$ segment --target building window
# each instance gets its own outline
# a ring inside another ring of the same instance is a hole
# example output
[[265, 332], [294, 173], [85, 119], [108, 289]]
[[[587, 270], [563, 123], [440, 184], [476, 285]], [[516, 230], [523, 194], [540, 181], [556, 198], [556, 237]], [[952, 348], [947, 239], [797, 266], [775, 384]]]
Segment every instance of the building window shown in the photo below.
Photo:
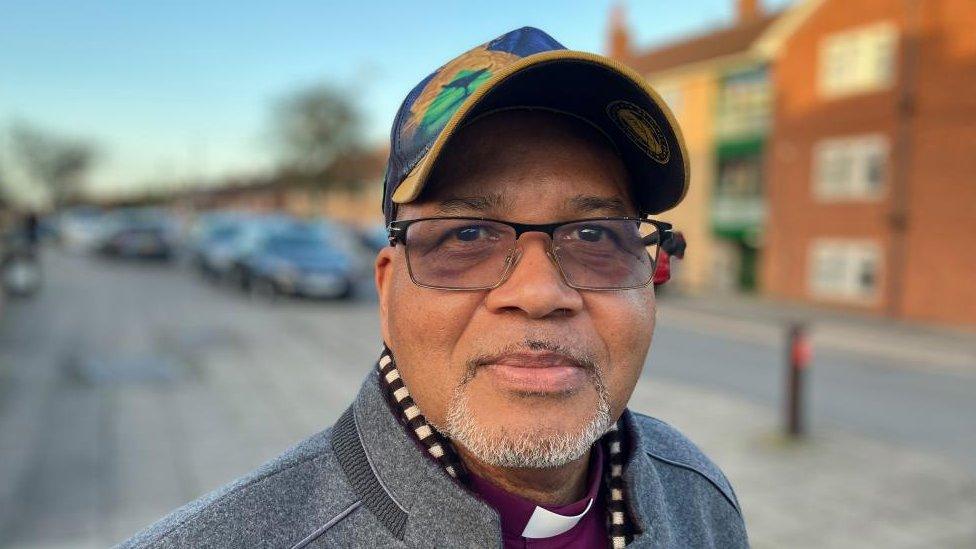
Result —
[[857, 200], [876, 200], [882, 196], [885, 185], [886, 170], [888, 158], [888, 141], [884, 135], [872, 135], [832, 139], [821, 141], [814, 148], [814, 197], [824, 201]]
[[771, 94], [766, 67], [761, 67], [732, 73], [722, 79], [718, 102], [717, 134], [724, 138], [765, 133], [769, 123]]
[[881, 254], [879, 246], [874, 241], [856, 240], [816, 240], [811, 247], [809, 267], [809, 282], [811, 294], [815, 297], [823, 299], [868, 302], [876, 301], [878, 295]]
[[897, 37], [897, 28], [892, 23], [879, 23], [826, 37], [821, 41], [819, 56], [819, 89], [826, 98], [883, 89], [892, 85], [895, 69], [895, 48]]
[[762, 169], [761, 156], [757, 154], [748, 156], [731, 158], [719, 162], [719, 175], [716, 187], [716, 194], [722, 196], [757, 197], [761, 195], [761, 183]]
[[754, 239], [761, 233], [766, 216], [766, 204], [762, 194], [761, 159], [759, 155], [727, 159], [720, 162], [719, 173], [711, 206], [711, 220], [713, 231], [720, 236], [745, 240]]

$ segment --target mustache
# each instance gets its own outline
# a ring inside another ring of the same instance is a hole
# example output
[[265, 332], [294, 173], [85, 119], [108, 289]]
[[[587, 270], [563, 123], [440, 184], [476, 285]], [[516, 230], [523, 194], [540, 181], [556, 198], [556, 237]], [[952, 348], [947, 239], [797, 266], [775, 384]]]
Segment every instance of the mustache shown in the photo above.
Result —
[[558, 355], [575, 366], [584, 369], [592, 376], [599, 376], [595, 360], [590, 354], [555, 341], [540, 339], [525, 339], [524, 341], [509, 344], [494, 352], [490, 353], [479, 354], [467, 361], [465, 378], [462, 383], [469, 381], [481, 367], [497, 362], [505, 355], [523, 353], [527, 351], [546, 352]]

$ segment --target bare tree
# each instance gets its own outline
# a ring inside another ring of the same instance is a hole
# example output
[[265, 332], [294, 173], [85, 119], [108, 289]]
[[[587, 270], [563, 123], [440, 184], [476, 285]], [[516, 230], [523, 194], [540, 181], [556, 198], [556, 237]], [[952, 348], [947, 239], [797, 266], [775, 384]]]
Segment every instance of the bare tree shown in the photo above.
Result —
[[274, 134], [282, 149], [284, 168], [307, 173], [320, 173], [325, 171], [343, 155], [356, 151], [362, 146], [362, 130], [360, 117], [348, 93], [332, 86], [321, 84], [299, 91], [281, 100], [275, 109]]
[[44, 185], [54, 206], [61, 207], [77, 192], [79, 184], [93, 164], [95, 157], [95, 149], [85, 141], [61, 137], [20, 123], [11, 130], [12, 151], [25, 172], [36, 181]]

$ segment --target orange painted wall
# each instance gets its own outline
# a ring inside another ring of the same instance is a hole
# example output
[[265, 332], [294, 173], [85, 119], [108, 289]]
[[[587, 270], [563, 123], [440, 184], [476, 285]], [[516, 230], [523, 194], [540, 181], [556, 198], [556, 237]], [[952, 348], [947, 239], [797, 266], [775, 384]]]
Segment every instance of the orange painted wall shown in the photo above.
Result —
[[[688, 243], [688, 249], [685, 257], [680, 264], [674, 281], [684, 290], [695, 292], [709, 287], [712, 271], [712, 251], [714, 242], [710, 226], [710, 205], [715, 176], [714, 169], [713, 115], [716, 90], [716, 78], [711, 71], [699, 71], [659, 82], [666, 88], [680, 90], [680, 108], [675, 110], [675, 115], [682, 130], [689, 153], [691, 180], [688, 193], [682, 203], [674, 209], [659, 216], [660, 218], [673, 223], [685, 236]], [[652, 86], [657, 83], [651, 79]]]

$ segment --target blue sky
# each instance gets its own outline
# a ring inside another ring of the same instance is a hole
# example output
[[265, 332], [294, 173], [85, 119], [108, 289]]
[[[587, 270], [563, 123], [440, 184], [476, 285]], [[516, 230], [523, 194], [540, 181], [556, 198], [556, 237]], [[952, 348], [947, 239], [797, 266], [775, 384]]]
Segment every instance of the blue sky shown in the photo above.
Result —
[[[539, 26], [570, 48], [602, 52], [611, 0], [573, 2], [554, 0], [496, 0], [492, 2], [252, 2], [211, 1], [137, 2], [19, 2], [0, 0], [0, 130], [19, 119], [58, 133], [94, 139], [102, 153], [90, 187], [109, 192], [173, 181], [251, 173], [272, 165], [276, 149], [268, 130], [272, 104], [290, 91], [322, 81], [337, 83], [354, 95], [365, 118], [368, 137], [382, 142], [402, 97], [423, 76], [458, 53], [518, 26]], [[638, 45], [647, 46], [728, 23], [733, 17], [734, 0], [631, 0], [624, 3], [631, 30]], [[766, 0], [767, 8], [785, 5], [786, 0]]]

